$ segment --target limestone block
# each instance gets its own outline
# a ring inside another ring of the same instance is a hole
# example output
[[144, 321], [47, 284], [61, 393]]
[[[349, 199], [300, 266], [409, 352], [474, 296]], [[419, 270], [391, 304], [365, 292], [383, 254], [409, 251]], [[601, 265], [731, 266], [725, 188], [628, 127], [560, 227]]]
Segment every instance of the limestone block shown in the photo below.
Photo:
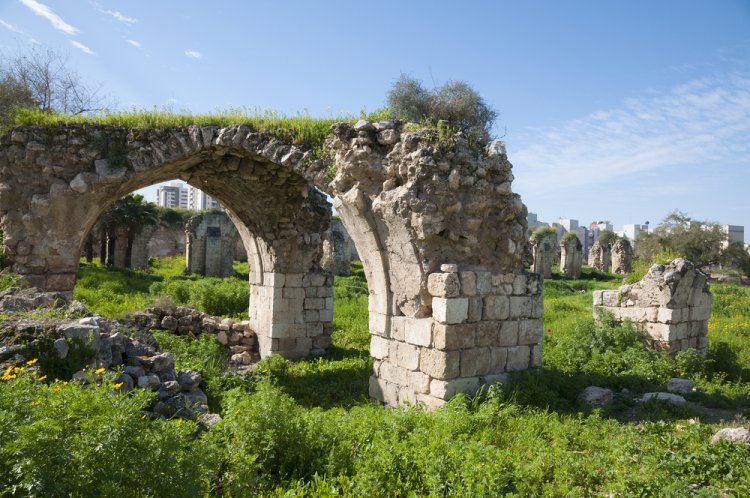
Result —
[[458, 393], [465, 393], [470, 394], [475, 392], [479, 387], [480, 383], [479, 378], [473, 377], [469, 378], [459, 378], [448, 381], [433, 379], [430, 383], [430, 395], [444, 400], [448, 400], [453, 397]]
[[[657, 308], [657, 320], [658, 322], [670, 324], [675, 323], [679, 323], [685, 321], [689, 318], [686, 313], [682, 313], [688, 311], [688, 308], [674, 309], [665, 308], [659, 307], [661, 308]], [[645, 319], [645, 316], [642, 318]]]
[[510, 313], [510, 302], [512, 298], [505, 296], [500, 296], [493, 295], [484, 297], [483, 314], [483, 320], [504, 320], [508, 318]]
[[330, 335], [320, 335], [312, 338], [312, 345], [313, 349], [324, 350], [330, 347], [332, 343]]
[[429, 347], [432, 342], [432, 334], [433, 318], [427, 318], [418, 319], [414, 318], [409, 318], [405, 323], [404, 338], [405, 342], [418, 346]]
[[[312, 337], [312, 338], [320, 336], [324, 333], [324, 328], [322, 323], [318, 322], [309, 322], [304, 324], [305, 329], [307, 337]], [[379, 336], [374, 336], [377, 337]]]
[[370, 333], [375, 335], [386, 336], [387, 330], [388, 317], [382, 314], [370, 312], [369, 315], [369, 329]]
[[439, 350], [453, 350], [469, 348], [475, 346], [475, 336], [477, 328], [477, 324], [456, 324], [450, 325], [435, 322], [432, 327], [433, 341], [433, 346]]
[[415, 393], [422, 393], [426, 394], [429, 393], [430, 385], [430, 377], [427, 375], [419, 371], [411, 371], [407, 373], [408, 385], [413, 389]]
[[483, 301], [482, 297], [469, 297], [469, 303], [468, 316], [467, 321], [471, 323], [480, 321], [482, 319], [483, 309]]
[[459, 274], [460, 278], [460, 282], [462, 294], [466, 296], [477, 296], [477, 286], [476, 273], [471, 271], [464, 271]]
[[402, 366], [394, 364], [389, 361], [383, 361], [380, 366], [379, 374], [380, 378], [386, 381], [402, 386], [408, 385], [408, 370]]
[[530, 297], [522, 296], [510, 296], [510, 312], [509, 316], [511, 320], [512, 319], [527, 318], [531, 316], [532, 303], [532, 299]]
[[542, 343], [532, 346], [530, 368], [538, 368], [542, 366]]
[[453, 273], [454, 274], [458, 272], [458, 265], [456, 264], [442, 264], [440, 267], [441, 272], [449, 273]]
[[537, 319], [538, 320], [521, 320], [518, 324], [519, 330], [518, 345], [533, 345], [541, 343], [543, 334], [543, 328], [542, 321]]
[[694, 307], [689, 307], [689, 319], [692, 321], [701, 321], [710, 319], [711, 311], [711, 306], [699, 306]]
[[369, 393], [370, 397], [390, 406], [397, 406], [399, 398], [398, 396], [399, 392], [399, 388], [396, 384], [390, 383], [378, 377], [371, 376], [369, 380]]
[[311, 309], [316, 310], [322, 310], [326, 308], [325, 303], [325, 298], [304, 298], [304, 309], [309, 310]]
[[302, 284], [303, 280], [304, 274], [300, 273], [286, 273], [284, 281], [284, 287], [289, 288], [300, 288], [304, 286]]
[[458, 377], [460, 370], [460, 351], [443, 351], [426, 348], [422, 350], [420, 357], [420, 370], [431, 377], [444, 380]]
[[306, 330], [304, 324], [275, 323], [270, 325], [270, 331], [269, 336], [272, 338], [294, 338], [306, 336]]
[[483, 296], [488, 295], [492, 293], [492, 282], [491, 278], [492, 276], [490, 272], [482, 271], [479, 272], [475, 272], [475, 276], [476, 284], [477, 294]]
[[523, 370], [529, 368], [530, 362], [530, 356], [531, 350], [529, 346], [517, 346], [508, 348], [508, 355], [506, 367], [506, 371]]
[[596, 306], [601, 306], [604, 304], [603, 301], [603, 295], [605, 291], [601, 290], [595, 290], [597, 291], [593, 291], [593, 305]]
[[610, 307], [619, 307], [621, 299], [619, 291], [613, 290], [607, 291], [602, 291], [602, 305]]
[[461, 351], [460, 362], [460, 377], [472, 377], [489, 373], [490, 363], [490, 349], [486, 347], [476, 348]]
[[499, 336], [496, 345], [506, 347], [519, 345], [519, 321], [503, 321], [501, 327]]
[[285, 274], [276, 272], [265, 272], [263, 280], [263, 285], [269, 287], [284, 287], [285, 281]]
[[433, 317], [438, 321], [442, 323], [453, 324], [464, 322], [468, 317], [468, 298], [464, 297], [458, 298], [433, 298], [432, 302], [433, 312]]
[[393, 342], [391, 347], [395, 346], [395, 352], [391, 352], [391, 361], [404, 368], [411, 371], [419, 369], [419, 364], [420, 348], [411, 344], [400, 342]]
[[282, 290], [282, 295], [284, 298], [288, 298], [305, 299], [305, 290], [299, 286], [298, 288], [284, 287]]
[[428, 292], [435, 297], [455, 297], [459, 296], [461, 288], [459, 278], [457, 273], [431, 273], [428, 277]]
[[543, 314], [544, 308], [543, 298], [541, 294], [530, 297], [531, 305], [531, 311], [530, 318], [541, 318]]
[[484, 347], [485, 346], [493, 346], [498, 345], [501, 326], [502, 322], [494, 321], [486, 321], [476, 324], [475, 335], [475, 340], [476, 346]]
[[508, 353], [508, 348], [502, 347], [491, 347], [490, 350], [490, 356], [489, 365], [487, 373], [490, 374], [498, 374], [505, 372], [506, 368]]
[[383, 337], [375, 335], [371, 335], [370, 348], [370, 354], [373, 358], [378, 359], [383, 359], [389, 357], [389, 347], [392, 341]]
[[331, 309], [326, 309], [322, 310], [319, 310], [319, 319], [324, 322], [332, 322], [333, 320], [333, 310]]
[[410, 385], [405, 387], [400, 387], [398, 395], [399, 397], [399, 405], [407, 405], [414, 406], [418, 404], [417, 394]]
[[481, 381], [483, 384], [490, 385], [498, 383], [502, 385], [507, 384], [508, 379], [508, 375], [504, 373], [500, 373], [498, 374], [493, 374], [487, 375], [481, 378]]
[[527, 275], [522, 273], [515, 275], [514, 280], [512, 284], [512, 294], [516, 296], [521, 296], [521, 295], [525, 296], [528, 284]]
[[683, 394], [687, 394], [692, 392], [694, 388], [693, 382], [688, 379], [676, 378], [669, 378], [667, 385], [667, 391], [672, 393]]
[[432, 396], [428, 394], [418, 394], [417, 399], [418, 403], [424, 405], [425, 408], [429, 410], [433, 410], [444, 406], [447, 402], [446, 400]]

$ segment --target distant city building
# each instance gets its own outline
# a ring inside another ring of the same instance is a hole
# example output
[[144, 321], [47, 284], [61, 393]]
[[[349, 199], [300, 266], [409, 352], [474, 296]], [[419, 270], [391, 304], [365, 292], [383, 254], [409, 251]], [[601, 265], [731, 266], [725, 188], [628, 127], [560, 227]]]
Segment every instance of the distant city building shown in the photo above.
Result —
[[648, 233], [648, 225], [634, 224], [627, 224], [623, 225], [623, 229], [621, 232], [617, 232], [618, 235], [625, 238], [630, 242], [632, 247], [635, 248], [636, 241], [638, 237], [641, 233]]
[[575, 219], [567, 219], [559, 218], [558, 222], [565, 230], [567, 232], [573, 231], [577, 231], [579, 225], [579, 221]]
[[167, 185], [162, 185], [157, 188], [157, 205], [161, 207], [188, 209], [198, 211], [217, 208], [221, 208], [219, 202], [209, 195], [197, 188], [180, 182], [173, 182]]
[[541, 226], [547, 226], [548, 224], [539, 221], [536, 213], [528, 212], [527, 217], [527, 221], [528, 231], [531, 232], [535, 229]]
[[727, 235], [727, 245], [736, 242], [744, 244], [744, 226], [730, 225], [723, 225], [722, 228]]

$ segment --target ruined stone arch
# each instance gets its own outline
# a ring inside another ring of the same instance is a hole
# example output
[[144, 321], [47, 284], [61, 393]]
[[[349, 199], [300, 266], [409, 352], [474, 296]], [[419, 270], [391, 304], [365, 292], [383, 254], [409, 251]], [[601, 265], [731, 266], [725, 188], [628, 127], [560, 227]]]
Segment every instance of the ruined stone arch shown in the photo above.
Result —
[[397, 122], [334, 124], [327, 145], [336, 157], [315, 159], [311, 152], [240, 125], [223, 128], [195, 126], [165, 129], [129, 129], [89, 125], [18, 128], [0, 139], [0, 214], [6, 236], [4, 243], [8, 265], [40, 288], [72, 291], [83, 237], [109, 203], [137, 188], [178, 177], [216, 197], [227, 209], [246, 246], [251, 270], [251, 319], [263, 355], [276, 352], [292, 358], [325, 349], [330, 343], [332, 312], [332, 278], [319, 270], [322, 236], [332, 212], [323, 192], [330, 196], [361, 257], [368, 281], [371, 354], [376, 360], [369, 395], [391, 405], [422, 402], [435, 407], [459, 392], [468, 392], [501, 378], [505, 372], [541, 365], [541, 278], [523, 271], [522, 257], [526, 246], [526, 207], [510, 188], [513, 177], [502, 143], [474, 144], [459, 133], [441, 142], [427, 132], [405, 133]]

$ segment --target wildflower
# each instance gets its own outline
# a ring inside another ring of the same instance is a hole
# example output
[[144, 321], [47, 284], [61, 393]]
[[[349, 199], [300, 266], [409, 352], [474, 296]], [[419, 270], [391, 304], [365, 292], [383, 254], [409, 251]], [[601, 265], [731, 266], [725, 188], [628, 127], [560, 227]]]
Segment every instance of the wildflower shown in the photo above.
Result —
[[15, 367], [14, 366], [13, 371], [15, 374], [21, 373], [24, 369], [24, 367]]
[[18, 375], [5, 373], [2, 377], [0, 377], [3, 381], [11, 380], [17, 378], [17, 376]]
[[38, 362], [38, 359], [35, 358], [35, 359], [30, 360], [26, 362], [27, 367], [28, 366], [32, 366]]
[[113, 385], [113, 389], [118, 390], [120, 390], [124, 383], [122, 382], [121, 382]]
[[34, 401], [30, 403], [32, 407], [33, 406], [39, 406], [40, 404], [39, 402], [35, 401]]
[[38, 377], [37, 380], [40, 381], [45, 381], [43, 380], [47, 379], [47, 375], [45, 375]]
[[101, 375], [107, 370], [104, 368], [100, 368], [93, 372], [97, 375]]

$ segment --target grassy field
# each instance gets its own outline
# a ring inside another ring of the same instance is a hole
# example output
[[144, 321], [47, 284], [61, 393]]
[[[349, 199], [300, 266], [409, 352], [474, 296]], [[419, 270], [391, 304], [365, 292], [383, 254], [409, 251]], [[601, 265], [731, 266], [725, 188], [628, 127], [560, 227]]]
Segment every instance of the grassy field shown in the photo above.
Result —
[[[750, 289], [724, 285], [711, 286], [715, 297], [707, 356], [686, 353], [674, 358], [643, 350], [639, 334], [630, 326], [591, 320], [591, 290], [618, 287], [620, 280], [588, 270], [580, 281], [554, 277], [545, 281], [544, 364], [541, 370], [514, 374], [505, 387], [496, 386], [473, 397], [459, 396], [435, 413], [416, 408], [388, 409], [369, 404], [366, 385], [371, 367], [367, 321], [367, 293], [361, 267], [354, 267], [354, 276], [336, 279], [333, 346], [327, 356], [293, 363], [274, 357], [264, 360], [252, 375], [238, 377], [224, 372], [225, 357], [215, 343], [156, 334], [163, 349], [174, 352], [178, 367], [200, 369], [212, 409], [220, 412], [224, 420], [210, 431], [197, 431], [193, 421], [149, 421], [139, 411], [150, 402], [148, 393], [120, 396], [107, 379], [97, 388], [83, 389], [72, 384], [34, 380], [31, 367], [0, 386], [0, 483], [7, 483], [3, 496], [50, 495], [105, 496], [120, 492], [130, 496], [656, 496], [750, 496], [750, 449], [726, 443], [709, 444], [719, 419], [750, 414]], [[196, 282], [202, 279], [180, 275], [179, 265], [164, 260], [151, 273], [115, 271], [84, 265], [75, 294], [106, 316], [125, 313], [131, 305], [167, 298], [149, 291], [167, 288], [170, 282]], [[695, 404], [677, 408], [657, 402], [636, 405], [627, 394], [664, 388], [669, 376], [684, 375], [695, 381], [699, 391], [687, 397]], [[611, 410], [591, 410], [577, 399], [587, 385], [611, 386], [618, 394]]]

